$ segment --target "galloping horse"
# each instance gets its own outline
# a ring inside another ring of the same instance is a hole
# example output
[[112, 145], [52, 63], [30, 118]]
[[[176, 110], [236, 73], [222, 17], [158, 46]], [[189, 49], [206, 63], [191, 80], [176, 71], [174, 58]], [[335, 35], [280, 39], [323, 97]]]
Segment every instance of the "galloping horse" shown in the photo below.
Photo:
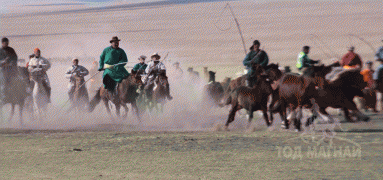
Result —
[[220, 102], [224, 95], [224, 89], [221, 84], [221, 83], [215, 81], [215, 72], [210, 71], [208, 72], [209, 76], [209, 82], [208, 84], [204, 86], [204, 99], [211, 100], [214, 104], [215, 105], [220, 106]]
[[127, 102], [131, 104], [133, 109], [136, 113], [136, 115], [139, 119], [139, 110], [136, 104], [136, 99], [138, 96], [137, 89], [142, 85], [141, 76], [139, 75], [134, 71], [132, 71], [130, 75], [126, 78], [122, 80], [122, 81], [118, 86], [116, 90], [118, 95], [115, 97], [111, 97], [103, 85], [97, 92], [90, 102], [89, 108], [89, 112], [90, 112], [94, 111], [95, 107], [99, 104], [102, 99], [103, 101], [108, 113], [111, 115], [111, 112], [109, 106], [109, 101], [110, 101], [115, 105], [116, 109], [116, 113], [119, 117], [120, 115], [120, 111], [121, 105], [125, 110], [125, 114], [122, 116], [126, 119], [128, 112]]
[[154, 82], [155, 84], [152, 95], [152, 101], [155, 107], [157, 107], [158, 104], [160, 104], [160, 111], [163, 112], [163, 110], [164, 106], [167, 101], [167, 91], [168, 79], [165, 73], [166, 72], [160, 72]]
[[71, 110], [73, 109], [78, 110], [85, 110], [86, 107], [89, 106], [89, 97], [87, 89], [84, 83], [85, 83], [84, 79], [78, 76], [75, 76], [74, 79], [74, 86], [75, 88], [71, 98], [70, 97], [71, 103], [70, 111]]
[[18, 67], [18, 71], [17, 76], [13, 77], [10, 83], [10, 86], [7, 86], [4, 90], [4, 98], [0, 105], [0, 107], [6, 104], [11, 104], [11, 113], [9, 119], [9, 121], [11, 121], [13, 117], [15, 109], [15, 106], [18, 105], [19, 107], [19, 119], [21, 127], [23, 124], [23, 118], [22, 118], [25, 100], [28, 95], [27, 92], [27, 88], [29, 84], [29, 81], [27, 76], [25, 76], [25, 73], [29, 73], [25, 67]]
[[47, 110], [48, 100], [48, 93], [46, 90], [46, 89], [43, 84], [43, 73], [44, 73], [42, 68], [34, 68], [34, 69], [30, 71], [30, 77], [34, 84], [33, 92], [32, 93], [34, 109], [37, 113], [39, 117], [39, 120], [42, 116], [42, 113], [46, 111]]
[[[274, 82], [280, 79], [282, 75], [282, 72], [278, 69], [279, 65], [277, 64], [270, 64], [264, 68], [265, 71], [269, 78], [270, 82]], [[243, 75], [243, 76], [237, 78], [231, 81], [229, 85], [225, 91], [225, 99], [228, 97], [233, 90], [241, 86], [245, 86], [246, 85], [246, 81], [247, 75]]]
[[252, 87], [241, 86], [232, 91], [229, 96], [225, 101], [225, 105], [232, 104], [231, 109], [228, 116], [228, 119], [225, 125], [225, 129], [227, 129], [229, 124], [234, 121], [235, 116], [236, 112], [242, 109], [246, 109], [248, 112], [248, 123], [247, 127], [249, 127], [250, 123], [253, 118], [253, 112], [258, 110], [262, 110], [264, 118], [268, 127], [273, 123], [269, 120], [267, 112], [267, 106], [268, 98], [272, 92], [271, 81], [268, 76], [260, 65], [253, 65], [253, 67], [256, 71], [257, 80], [256, 84]]

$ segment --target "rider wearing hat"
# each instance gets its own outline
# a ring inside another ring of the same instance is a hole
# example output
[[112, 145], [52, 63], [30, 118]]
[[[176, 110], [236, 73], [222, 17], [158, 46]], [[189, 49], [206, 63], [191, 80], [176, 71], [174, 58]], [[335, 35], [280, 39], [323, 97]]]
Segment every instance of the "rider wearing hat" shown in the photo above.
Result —
[[89, 71], [83, 66], [79, 65], [79, 60], [76, 58], [75, 57], [72, 61], [73, 65], [72, 66], [68, 68], [67, 72], [65, 73], [65, 77], [69, 79], [70, 79], [70, 81], [68, 87], [68, 91], [69, 99], [72, 100], [73, 98], [73, 94], [75, 91], [75, 77], [77, 77], [81, 78], [81, 80], [80, 84], [83, 84], [85, 87], [85, 82], [84, 77], [88, 75], [89, 73]]
[[138, 63], [134, 66], [132, 70], [136, 72], [140, 75], [141, 74], [145, 74], [145, 71], [147, 67], [147, 64], [145, 62], [146, 56], [142, 55], [138, 58], [139, 62], [140, 63]]
[[[160, 57], [158, 54], [159, 53], [154, 53], [151, 57], [152, 60], [148, 65], [145, 71], [147, 75], [147, 77], [144, 81], [145, 86], [144, 88], [149, 96], [151, 96], [153, 89], [154, 85], [154, 81], [158, 74], [163, 73], [166, 75], [166, 69], [165, 65], [161, 62], [159, 61]], [[170, 94], [170, 90], [168, 82], [166, 85], [167, 96], [168, 100], [172, 100], [172, 96]]]
[[256, 77], [252, 77], [251, 75], [254, 74], [252, 69], [252, 65], [254, 64], [258, 64], [262, 66], [262, 67], [266, 67], [268, 65], [269, 61], [267, 53], [263, 50], [260, 49], [260, 42], [257, 40], [255, 40], [250, 48], [250, 52], [248, 53], [243, 61], [243, 65], [245, 66], [248, 71], [247, 75], [246, 84], [248, 87], [252, 87], [254, 82], [256, 81]]
[[375, 88], [379, 88], [383, 81], [382, 82], [383, 74], [383, 59], [379, 59], [375, 60], [380, 62], [380, 64], [376, 69], [373, 75], [373, 79], [375, 82]]
[[358, 68], [356, 67], [362, 68], [362, 61], [359, 55], [354, 52], [355, 48], [355, 47], [352, 46], [348, 48], [348, 52], [343, 56], [340, 62], [341, 66], [342, 66], [346, 69], [353, 68]]
[[41, 56], [41, 52], [39, 48], [35, 48], [34, 51], [34, 57], [30, 59], [29, 63], [28, 64], [28, 68], [29, 72], [36, 68], [42, 68], [42, 84], [46, 91], [48, 96], [48, 101], [50, 104], [51, 100], [51, 89], [50, 82], [48, 77], [47, 72], [51, 67], [51, 65], [49, 61], [45, 58]]
[[8, 38], [5, 37], [1, 39], [2, 46], [0, 49], [0, 67], [1, 67], [3, 71], [3, 75], [5, 80], [5, 88], [11, 81], [13, 76], [14, 78], [17, 72], [17, 55], [14, 49], [10, 47], [9, 46], [9, 42]]
[[99, 67], [99, 71], [105, 70], [103, 74], [103, 81], [105, 89], [107, 89], [110, 95], [113, 96], [114, 91], [117, 84], [118, 83], [119, 83], [124, 79], [130, 75], [124, 66], [128, 61], [127, 56], [124, 50], [120, 48], [119, 49], [119, 44], [120, 38], [119, 40], [117, 36], [115, 36], [110, 40], [111, 46], [108, 47], [104, 49], [100, 57]]

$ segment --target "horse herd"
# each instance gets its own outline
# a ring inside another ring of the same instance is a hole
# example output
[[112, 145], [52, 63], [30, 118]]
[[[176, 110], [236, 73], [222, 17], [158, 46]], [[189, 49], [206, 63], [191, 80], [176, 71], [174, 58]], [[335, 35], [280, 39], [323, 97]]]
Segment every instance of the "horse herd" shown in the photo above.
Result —
[[[253, 87], [249, 87], [245, 86], [246, 74], [229, 82], [225, 85], [215, 81], [214, 72], [210, 73], [210, 83], [206, 84], [204, 88], [204, 98], [212, 100], [217, 107], [231, 106], [225, 128], [228, 129], [229, 124], [234, 121], [236, 112], [242, 109], [247, 110], [249, 125], [253, 117], [253, 112], [258, 110], [262, 111], [263, 117], [268, 127], [273, 124], [274, 114], [279, 114], [283, 122], [285, 128], [288, 129], [292, 123], [298, 131], [301, 130], [302, 114], [302, 109], [305, 108], [311, 111], [312, 115], [306, 121], [306, 126], [309, 126], [319, 116], [324, 117], [327, 121], [332, 122], [332, 117], [325, 111], [329, 107], [342, 109], [347, 120], [354, 122], [355, 120], [368, 121], [369, 117], [359, 111], [354, 101], [354, 97], [363, 97], [367, 100], [365, 89], [367, 85], [364, 81], [359, 69], [354, 69], [345, 71], [338, 75], [335, 80], [327, 80], [326, 75], [331, 72], [332, 68], [340, 66], [338, 62], [328, 66], [322, 65], [312, 67], [310, 75], [302, 75], [291, 73], [284, 73], [280, 71], [278, 64], [271, 64], [266, 67], [254, 64], [252, 67], [255, 73], [251, 75], [257, 77]], [[98, 89], [95, 96], [89, 101], [86, 90], [82, 84], [84, 83], [76, 83], [76, 89], [72, 100], [72, 104], [81, 101], [86, 103], [86, 110], [90, 112], [94, 111], [96, 105], [102, 101], [110, 115], [109, 101], [115, 105], [117, 115], [120, 115], [120, 109], [122, 106], [125, 110], [124, 118], [127, 118], [128, 108], [127, 104], [131, 104], [136, 115], [139, 119], [142, 112], [138, 105], [143, 85], [140, 75], [133, 71], [131, 75], [122, 81], [117, 87], [117, 94], [114, 98], [102, 87]], [[10, 103], [12, 108], [10, 119], [12, 118], [16, 104], [20, 106], [20, 122], [22, 125], [22, 111], [27, 102], [33, 102], [34, 109], [40, 115], [46, 110], [47, 102], [47, 97], [40, 78], [41, 72], [37, 70], [30, 73], [26, 68], [19, 67], [19, 76], [13, 79], [11, 86], [6, 88], [2, 105]], [[152, 100], [156, 103], [163, 103], [165, 95], [161, 90], [161, 84], [167, 80], [166, 76], [159, 76], [156, 82]]]
[[330, 73], [334, 67], [340, 66], [339, 62], [327, 66], [323, 65], [310, 67], [312, 74], [305, 74], [301, 75], [292, 73], [284, 73], [280, 71], [277, 64], [271, 64], [264, 68], [258, 65], [253, 65], [254, 74], [252, 75], [257, 77], [257, 81], [253, 87], [246, 87], [245, 84], [246, 75], [240, 77], [230, 82], [230, 83], [224, 92], [215, 90], [220, 88], [207, 85], [206, 90], [216, 104], [221, 107], [231, 105], [227, 121], [224, 129], [228, 129], [229, 124], [233, 122], [237, 111], [242, 109], [246, 109], [248, 114], [248, 127], [253, 117], [253, 112], [261, 110], [267, 126], [273, 124], [274, 114], [279, 114], [283, 122], [284, 127], [288, 130], [292, 123], [299, 132], [302, 127], [302, 109], [305, 108], [311, 111], [312, 115], [306, 120], [306, 126], [309, 126], [319, 116], [329, 123], [335, 122], [331, 115], [325, 110], [329, 107], [338, 109], [342, 109], [347, 120], [351, 122], [360, 121], [369, 121], [370, 118], [358, 110], [357, 106], [353, 100], [356, 97], [367, 99], [377, 97], [370, 93], [371, 90], [366, 91], [367, 82], [365, 83], [359, 69], [353, 69], [342, 71], [335, 79], [327, 80], [326, 75]]

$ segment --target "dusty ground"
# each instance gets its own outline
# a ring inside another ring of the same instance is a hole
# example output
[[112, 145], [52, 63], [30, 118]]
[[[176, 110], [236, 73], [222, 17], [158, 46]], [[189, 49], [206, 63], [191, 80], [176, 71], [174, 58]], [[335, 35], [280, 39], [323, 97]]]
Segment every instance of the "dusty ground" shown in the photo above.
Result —
[[[371, 122], [358, 124], [342, 123], [343, 132], [338, 127], [330, 148], [330, 142], [328, 138], [319, 144], [315, 144], [322, 136], [320, 132], [305, 136], [291, 131], [277, 130], [269, 131], [263, 126], [252, 132], [245, 132], [241, 130], [226, 132], [207, 131], [201, 132], [135, 132], [106, 130], [112, 127], [108, 125], [104, 125], [97, 130], [50, 131], [0, 129], [2, 169], [0, 175], [4, 179], [139, 179], [302, 179], [379, 179], [383, 178], [382, 164], [383, 160], [381, 152], [383, 145], [382, 124], [379, 114]], [[317, 148], [313, 156], [308, 152], [310, 147]], [[342, 149], [340, 155], [335, 153], [333, 149]], [[297, 148], [301, 148], [301, 153], [296, 153]], [[321, 148], [326, 149], [322, 153]]]
[[[263, 119], [256, 115], [253, 131], [245, 131], [246, 120], [238, 115], [229, 132], [215, 131], [226, 121], [228, 109], [213, 109], [201, 99], [201, 89], [206, 82], [191, 83], [189, 79], [170, 79], [173, 101], [168, 103], [163, 114], [145, 114], [140, 123], [130, 112], [128, 119], [114, 125], [101, 104], [92, 114], [80, 113], [66, 113], [67, 103], [65, 71], [70, 64], [71, 57], [80, 57], [80, 63], [89, 68], [93, 59], [97, 60], [103, 48], [109, 45], [109, 39], [116, 35], [122, 39], [121, 46], [127, 52], [130, 66], [136, 63], [136, 57], [142, 54], [149, 55], [157, 51], [163, 56], [169, 51], [169, 62], [180, 61], [183, 68], [192, 67], [201, 72], [203, 65], [217, 72], [217, 79], [221, 81], [225, 77], [235, 77], [237, 72], [243, 70], [242, 61], [244, 54], [240, 38], [232, 18], [227, 9], [221, 13], [226, 2], [213, 2], [182, 4], [160, 4], [132, 8], [124, 6], [101, 10], [88, 10], [59, 12], [47, 10], [37, 14], [7, 14], [1, 16], [1, 34], [8, 37], [20, 58], [25, 58], [37, 47], [41, 48], [43, 57], [52, 58], [52, 69], [48, 72], [52, 85], [53, 101], [45, 118], [40, 121], [32, 121], [26, 116], [22, 131], [17, 120], [7, 123], [9, 106], [4, 107], [5, 112], [0, 119], [0, 156], [1, 162], [0, 179], [190, 179], [363, 179], [382, 179], [383, 124], [381, 115], [369, 114], [373, 121], [366, 123], [343, 123], [335, 128], [336, 135], [321, 141], [322, 133], [317, 125], [315, 135], [282, 130], [278, 119], [272, 128], [266, 129]], [[241, 25], [247, 49], [254, 39], [259, 39], [269, 55], [271, 62], [294, 67], [296, 56], [304, 45], [312, 46], [311, 57], [329, 63], [331, 58], [339, 58], [349, 45], [354, 45], [364, 60], [373, 60], [373, 50], [381, 45], [383, 26], [382, 1], [314, 2], [276, 2], [259, 4], [254, 1], [230, 2]], [[310, 149], [315, 148], [317, 155], [312, 156]]]

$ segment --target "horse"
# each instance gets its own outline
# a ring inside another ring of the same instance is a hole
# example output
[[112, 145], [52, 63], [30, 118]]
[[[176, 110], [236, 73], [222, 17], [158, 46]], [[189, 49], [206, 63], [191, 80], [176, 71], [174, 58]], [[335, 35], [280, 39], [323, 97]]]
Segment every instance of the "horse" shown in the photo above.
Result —
[[[353, 115], [354, 115], [360, 120], [365, 121], [369, 121], [370, 118], [362, 113], [358, 110], [356, 105], [353, 100], [355, 96], [363, 97], [364, 95], [363, 91], [364, 87], [368, 84], [364, 81], [359, 69], [348, 70], [340, 73], [336, 79], [332, 81], [328, 81], [324, 84], [323, 88], [319, 89], [319, 96], [316, 97], [315, 100], [319, 107], [319, 112], [329, 117], [329, 115], [326, 111], [326, 107], [338, 108], [342, 108], [345, 114], [346, 120], [351, 121], [349, 122], [354, 122], [349, 114], [349, 110], [351, 110]], [[312, 122], [308, 120], [307, 125], [308, 125]]]
[[43, 69], [38, 67], [39, 68], [34, 68], [34, 69], [30, 71], [30, 75], [32, 82], [33, 80], [34, 85], [32, 93], [33, 105], [33, 107], [35, 111], [38, 115], [38, 116], [41, 121], [42, 113], [45, 112], [47, 110], [47, 106], [49, 102], [48, 95], [48, 91], [47, 93], [46, 89], [43, 84]]
[[[271, 82], [274, 82], [280, 79], [282, 75], [282, 72], [278, 69], [279, 65], [277, 64], [272, 64], [274, 63], [270, 64], [264, 68], [265, 71], [268, 75]], [[246, 84], [246, 80], [248, 75], [243, 75], [231, 81], [225, 91], [225, 98], [235, 89], [238, 87], [247, 85]]]
[[[313, 98], [318, 96], [317, 87], [323, 88], [324, 83], [326, 74], [327, 74], [331, 71], [331, 67], [327, 67], [323, 65], [319, 66], [315, 66], [311, 68], [312, 72], [312, 77], [305, 75], [298, 75], [290, 73], [285, 73], [278, 82], [277, 87], [273, 92], [272, 99], [269, 108], [271, 120], [273, 121], [273, 113], [278, 112], [283, 120], [285, 128], [288, 129], [291, 121], [293, 121], [296, 129], [299, 131], [301, 130], [301, 123], [302, 107], [313, 108], [315, 103], [312, 102]], [[291, 115], [287, 118], [287, 111], [288, 107], [291, 111]], [[314, 112], [314, 109], [311, 110]]]
[[262, 110], [264, 118], [268, 127], [273, 123], [268, 119], [267, 108], [268, 98], [272, 92], [271, 81], [268, 75], [262, 71], [262, 67], [259, 65], [254, 65], [258, 67], [256, 67], [256, 71], [257, 81], [253, 87], [241, 86], [232, 91], [229, 97], [225, 101], [225, 105], [231, 104], [231, 109], [229, 113], [227, 121], [225, 125], [225, 129], [227, 130], [230, 123], [234, 121], [236, 112], [242, 109], [246, 109], [248, 112], [248, 122], [247, 127], [248, 129], [253, 118], [253, 112], [258, 110]]
[[17, 76], [13, 77], [10, 83], [10, 86], [7, 86], [4, 90], [4, 96], [3, 100], [0, 105], [1, 106], [3, 106], [7, 104], [11, 104], [11, 113], [9, 118], [8, 121], [11, 121], [14, 115], [16, 105], [20, 106], [19, 107], [19, 121], [21, 126], [23, 126], [23, 111], [25, 103], [25, 100], [28, 96], [27, 89], [29, 85], [29, 81], [28, 76], [25, 75], [25, 73], [28, 73], [27, 68], [23, 67], [17, 67]]
[[362, 98], [362, 107], [366, 112], [368, 109], [372, 109], [374, 113], [378, 113], [380, 111], [378, 111], [376, 106], [377, 102], [377, 94], [375, 90], [370, 88], [367, 88], [363, 89], [363, 91], [364, 96]]
[[165, 72], [163, 71], [159, 73], [154, 82], [155, 84], [152, 95], [152, 100], [153, 106], [157, 108], [158, 111], [158, 106], [156, 105], [160, 104], [160, 111], [163, 112], [163, 110], [164, 106], [167, 101], [167, 93], [168, 79]]
[[209, 80], [210, 82], [204, 86], [204, 91], [203, 89], [204, 94], [203, 95], [204, 99], [207, 99], [212, 101], [215, 105], [220, 106], [220, 102], [223, 97], [224, 93], [224, 89], [221, 84], [221, 83], [215, 81], [215, 72], [210, 71], [208, 72], [209, 76]]
[[70, 106], [69, 110], [85, 110], [88, 105], [89, 107], [89, 97], [87, 89], [84, 83], [85, 83], [84, 78], [77, 76], [75, 76], [74, 79], [74, 90], [72, 95], [70, 95], [71, 107]]
[[127, 104], [130, 103], [132, 107], [136, 114], [137, 118], [140, 118], [140, 113], [136, 103], [136, 99], [138, 96], [137, 89], [139, 89], [139, 86], [142, 86], [141, 76], [136, 73], [138, 72], [132, 71], [130, 75], [127, 78], [123, 79], [121, 83], [119, 83], [116, 89], [118, 95], [114, 96], [116, 97], [111, 97], [110, 95], [104, 87], [104, 86], [100, 87], [97, 91], [95, 96], [94, 96], [90, 102], [89, 108], [89, 112], [93, 112], [95, 108], [100, 102], [102, 99], [109, 115], [111, 115], [111, 111], [109, 107], [109, 101], [110, 101], [115, 105], [116, 109], [116, 113], [119, 117], [120, 115], [120, 110], [121, 106], [125, 109], [125, 113], [122, 117], [126, 118], [128, 113], [129, 108], [128, 110]]

